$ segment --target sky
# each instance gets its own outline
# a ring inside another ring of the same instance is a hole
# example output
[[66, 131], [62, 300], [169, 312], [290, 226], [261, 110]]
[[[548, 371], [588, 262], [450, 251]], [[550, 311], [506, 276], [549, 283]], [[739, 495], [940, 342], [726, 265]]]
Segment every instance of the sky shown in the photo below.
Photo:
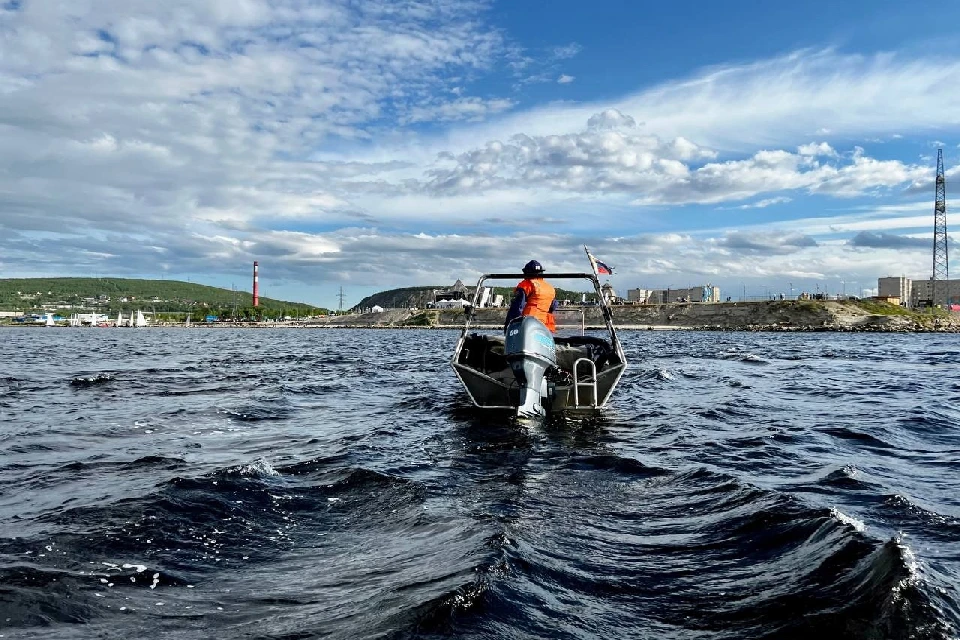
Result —
[[250, 291], [252, 263], [259, 260], [261, 295], [333, 308], [349, 308], [371, 293], [398, 287], [474, 283], [482, 273], [517, 271], [534, 258], [549, 272], [588, 270], [582, 246], [615, 270], [609, 281], [617, 291], [712, 284], [732, 298], [809, 291], [870, 295], [882, 276], [931, 277], [936, 150], [942, 149], [946, 173], [948, 231], [954, 216], [951, 195], [960, 189], [960, 3], [860, 1], [655, 3], [615, 0], [0, 0], [0, 277], [80, 276], [165, 278]]

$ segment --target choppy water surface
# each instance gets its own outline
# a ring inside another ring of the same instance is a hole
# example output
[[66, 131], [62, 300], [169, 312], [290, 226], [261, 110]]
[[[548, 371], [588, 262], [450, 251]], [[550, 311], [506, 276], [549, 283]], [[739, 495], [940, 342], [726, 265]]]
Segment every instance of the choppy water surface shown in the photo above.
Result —
[[623, 332], [630, 365], [608, 411], [601, 418], [525, 426], [471, 409], [449, 365], [456, 332], [351, 330], [57, 329], [0, 330], [0, 636], [8, 638], [957, 638], [960, 622], [960, 342], [957, 336]]

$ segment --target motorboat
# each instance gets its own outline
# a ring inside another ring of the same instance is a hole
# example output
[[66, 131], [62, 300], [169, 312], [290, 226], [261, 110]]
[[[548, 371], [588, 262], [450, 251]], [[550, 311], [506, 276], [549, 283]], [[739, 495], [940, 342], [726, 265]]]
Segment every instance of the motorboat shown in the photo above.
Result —
[[554, 336], [541, 321], [532, 316], [521, 316], [504, 327], [480, 329], [477, 320], [478, 304], [486, 288], [483, 284], [492, 280], [522, 280], [525, 275], [496, 273], [482, 275], [477, 284], [472, 305], [465, 307], [465, 322], [452, 359], [452, 366], [474, 405], [480, 408], [510, 410], [520, 417], [539, 417], [570, 410], [598, 410], [605, 406], [626, 367], [626, 360], [614, 326], [611, 311], [601, 289], [598, 274], [594, 273], [544, 273], [543, 278], [552, 282], [570, 279], [590, 281], [596, 293], [597, 304], [606, 325], [607, 337], [586, 335], [581, 322], [580, 335]]

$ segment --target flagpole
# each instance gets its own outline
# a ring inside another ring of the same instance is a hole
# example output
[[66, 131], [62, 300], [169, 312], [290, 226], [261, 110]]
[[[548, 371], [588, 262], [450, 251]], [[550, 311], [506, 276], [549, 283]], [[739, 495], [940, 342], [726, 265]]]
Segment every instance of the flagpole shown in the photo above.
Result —
[[595, 276], [599, 279], [599, 274], [594, 258], [590, 253], [586, 245], [584, 245], [584, 249], [590, 263], [593, 272]]

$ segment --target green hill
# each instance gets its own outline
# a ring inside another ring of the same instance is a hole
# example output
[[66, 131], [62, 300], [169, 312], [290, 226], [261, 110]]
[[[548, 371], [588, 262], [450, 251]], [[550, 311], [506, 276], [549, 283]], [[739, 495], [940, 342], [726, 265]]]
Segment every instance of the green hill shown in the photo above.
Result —
[[434, 290], [444, 290], [448, 288], [438, 285], [432, 286], [399, 288], [376, 293], [366, 297], [357, 304], [353, 309], [365, 309], [377, 306], [384, 308], [424, 308], [427, 302], [434, 301]]
[[268, 317], [283, 315], [305, 315], [317, 311], [312, 305], [260, 297], [258, 312], [252, 310], [252, 294], [245, 292], [180, 281], [114, 278], [24, 278], [20, 279], [0, 279], [0, 310], [28, 312], [53, 307], [64, 310], [79, 309], [109, 314], [135, 309], [154, 310], [158, 313], [199, 313], [232, 317], [235, 308], [238, 316], [262, 315]]

